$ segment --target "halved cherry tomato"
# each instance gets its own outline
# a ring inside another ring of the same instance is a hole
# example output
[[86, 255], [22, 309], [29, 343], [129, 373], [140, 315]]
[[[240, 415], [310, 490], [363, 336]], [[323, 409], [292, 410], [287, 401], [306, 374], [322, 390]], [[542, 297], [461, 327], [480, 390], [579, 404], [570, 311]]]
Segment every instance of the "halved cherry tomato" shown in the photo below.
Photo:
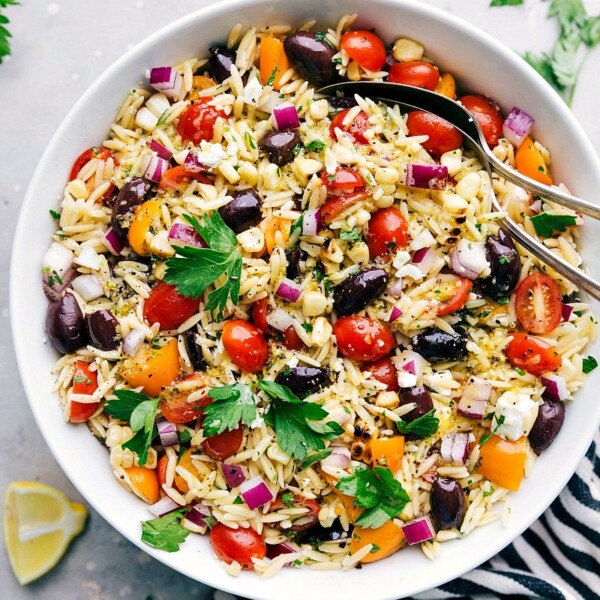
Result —
[[207, 455], [217, 460], [225, 460], [229, 458], [239, 450], [243, 440], [243, 430], [241, 426], [233, 430], [226, 430], [219, 434], [206, 438], [202, 444]]
[[334, 175], [330, 175], [326, 172], [322, 172], [321, 179], [322, 183], [326, 187], [328, 196], [334, 196], [350, 194], [359, 190], [363, 190], [366, 186], [364, 179], [358, 171], [349, 167], [337, 167]]
[[188, 297], [182, 295], [178, 293], [176, 286], [161, 282], [152, 289], [149, 296], [144, 302], [143, 315], [150, 325], [158, 322], [161, 330], [167, 330], [176, 329], [189, 318], [198, 312], [199, 308], [200, 299]]
[[[252, 322], [266, 335], [270, 335], [272, 332], [267, 322], [268, 308], [268, 300], [266, 297], [255, 302], [252, 306]], [[300, 350], [304, 348], [304, 343], [295, 330], [293, 326], [291, 326], [283, 332], [283, 343], [289, 350]]]
[[159, 487], [160, 489], [166, 482], [166, 476], [169, 459], [167, 455], [165, 454], [158, 460], [157, 464], [156, 473], [158, 481]]
[[180, 117], [177, 126], [177, 130], [184, 140], [193, 142], [195, 145], [199, 145], [201, 141], [212, 141], [214, 133], [214, 128], [217, 118], [226, 116], [222, 111], [213, 106], [208, 104], [213, 98], [206, 97], [195, 101], [187, 107]]
[[515, 367], [521, 368], [527, 372], [536, 376], [540, 376], [544, 373], [550, 371], [554, 371], [560, 367], [561, 363], [561, 358], [555, 351], [552, 346], [543, 340], [520, 333], [512, 333], [512, 339], [505, 350], [505, 353], [510, 363]]
[[[292, 531], [301, 531], [313, 527], [318, 521], [318, 517], [321, 507], [317, 500], [305, 498], [297, 494], [290, 494], [288, 491], [287, 495], [292, 497], [290, 501], [284, 502], [282, 498], [283, 494], [279, 493], [275, 500], [271, 503], [270, 510], [275, 511], [285, 508], [307, 508], [308, 512], [298, 515], [290, 517], [293, 524], [289, 529]], [[294, 525], [295, 521], [303, 521]]]
[[375, 34], [369, 31], [361, 30], [347, 31], [341, 38], [341, 47], [351, 59], [357, 62], [360, 66], [369, 71], [379, 71], [385, 63], [387, 54], [385, 46], [382, 40]]
[[337, 196], [333, 196], [324, 203], [321, 209], [321, 217], [324, 224], [328, 225], [333, 221], [343, 212], [355, 204], [369, 197], [369, 193], [364, 190], [356, 192]]
[[267, 342], [259, 328], [251, 323], [241, 320], [233, 320], [225, 323], [222, 336], [223, 344], [231, 359], [234, 364], [244, 371], [251, 373], [259, 372], [267, 362], [269, 353]]
[[463, 278], [450, 274], [444, 274], [437, 277], [437, 284], [434, 290], [434, 297], [441, 303], [437, 310], [437, 315], [441, 316], [449, 314], [461, 309], [465, 304], [473, 285], [469, 279]]
[[266, 544], [260, 535], [252, 529], [243, 527], [236, 529], [232, 529], [221, 523], [217, 523], [210, 531], [210, 540], [213, 551], [219, 559], [229, 564], [237, 562], [245, 569], [253, 570], [254, 566], [252, 558], [263, 559], [266, 555]]
[[438, 157], [447, 152], [455, 150], [461, 147], [462, 143], [462, 134], [452, 125], [444, 119], [434, 114], [422, 111], [413, 111], [408, 113], [407, 120], [407, 127], [410, 136], [419, 136], [426, 135], [430, 138], [422, 144], [423, 148], [433, 156]]
[[437, 68], [429, 63], [421, 61], [410, 61], [393, 64], [390, 68], [388, 82], [403, 84], [426, 89], [433, 91], [435, 90], [440, 78], [439, 72]]
[[[97, 373], [90, 370], [88, 362], [83, 361], [77, 361], [73, 381], [72, 392], [75, 394], [85, 394], [90, 395], [94, 393], [98, 386], [97, 381]], [[95, 413], [99, 406], [100, 402], [87, 403], [83, 402], [72, 401], [70, 411], [70, 422], [75, 423], [81, 423], [86, 421]]]
[[143, 467], [132, 467], [124, 469], [126, 472], [130, 479], [131, 483], [142, 496], [144, 500], [150, 504], [157, 503], [160, 497], [158, 479], [155, 470]]
[[297, 333], [294, 327], [291, 326], [283, 332], [283, 344], [290, 350], [294, 350], [298, 351], [303, 349], [305, 347], [304, 343]]
[[337, 141], [337, 136], [334, 130], [339, 129], [348, 133], [352, 136], [357, 143], [362, 144], [368, 144], [369, 140], [364, 135], [365, 131], [369, 128], [368, 116], [364, 111], [360, 111], [351, 123], [344, 126], [343, 122], [350, 109], [346, 109], [337, 114], [333, 119], [330, 126], [330, 134], [333, 139]]
[[375, 361], [387, 355], [395, 345], [395, 339], [389, 327], [379, 321], [364, 316], [352, 315], [337, 320], [333, 328], [333, 332], [336, 338], [339, 351], [344, 356], [356, 361]]
[[203, 408], [209, 405], [213, 400], [207, 395], [191, 402], [187, 399], [192, 394], [210, 386], [211, 384], [207, 377], [201, 373], [193, 373], [177, 381], [172, 385], [165, 388], [160, 395], [160, 401], [159, 405], [162, 415], [169, 421], [176, 424], [182, 424], [190, 422], [201, 416]]
[[553, 181], [541, 151], [536, 147], [531, 137], [527, 137], [518, 148], [515, 154], [515, 163], [518, 171], [524, 175], [543, 184], [552, 185]]
[[397, 370], [389, 357], [385, 357], [375, 362], [363, 365], [361, 370], [370, 372], [372, 378], [386, 385], [386, 391], [399, 391], [399, 386], [397, 377], [398, 375]]
[[367, 242], [371, 259], [379, 257], [388, 257], [400, 249], [406, 247], [408, 240], [408, 225], [403, 213], [397, 208], [393, 206], [381, 209], [374, 213], [369, 223]]
[[524, 476], [524, 468], [527, 456], [527, 438], [524, 436], [515, 441], [507, 440], [493, 434], [490, 439], [480, 447], [480, 461], [477, 468], [478, 472], [495, 484], [513, 491], [517, 491]]
[[182, 165], [180, 165], [167, 170], [162, 177], [158, 189], [163, 190], [171, 188], [176, 189], [189, 185], [189, 181], [193, 179], [201, 183], [212, 185], [213, 181], [208, 176], [201, 172], [195, 173], [190, 172]]
[[496, 146], [500, 137], [502, 136], [503, 122], [500, 107], [492, 99], [477, 95], [468, 95], [460, 98], [459, 100], [463, 105], [465, 109], [471, 113], [479, 125], [489, 146], [492, 148]]
[[523, 327], [530, 332], [539, 334], [551, 332], [560, 324], [562, 317], [562, 296], [556, 283], [550, 278], [544, 274], [536, 273], [530, 275], [520, 282], [515, 291], [515, 305], [517, 318]]
[[78, 174], [81, 170], [93, 157], [106, 162], [111, 156], [117, 165], [118, 163], [111, 150], [105, 147], [91, 147], [84, 151], [77, 157], [71, 169], [69, 177], [69, 181], [76, 179]]

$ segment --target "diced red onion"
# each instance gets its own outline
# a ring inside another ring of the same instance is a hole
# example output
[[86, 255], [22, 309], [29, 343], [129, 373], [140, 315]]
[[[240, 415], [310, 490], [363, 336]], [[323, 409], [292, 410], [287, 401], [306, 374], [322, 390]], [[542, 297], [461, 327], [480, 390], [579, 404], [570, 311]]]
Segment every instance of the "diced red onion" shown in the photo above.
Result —
[[74, 257], [73, 252], [64, 246], [57, 242], [53, 242], [44, 254], [42, 261], [42, 276], [44, 287], [44, 291], [51, 300], [56, 300], [60, 299], [62, 293], [77, 273], [73, 265]]
[[483, 244], [463, 239], [450, 251], [450, 261], [453, 271], [458, 275], [473, 280], [477, 278], [489, 265]]
[[128, 356], [135, 356], [138, 352], [142, 346], [145, 339], [145, 331], [140, 328], [132, 329], [124, 339], [122, 349], [124, 354]]
[[148, 147], [156, 153], [159, 157], [163, 159], [168, 160], [173, 156], [173, 153], [167, 149], [167, 148], [157, 141], [153, 139], [148, 141]]
[[200, 248], [205, 248], [208, 246], [203, 239], [195, 229], [190, 224], [177, 222], [172, 225], [172, 226], [168, 234], [168, 240], [176, 245], [184, 247], [189, 246]]
[[391, 311], [388, 321], [389, 323], [393, 323], [395, 321], [403, 315], [403, 312], [396, 306], [394, 306]]
[[397, 365], [398, 369], [409, 373], [419, 378], [423, 375], [424, 370], [429, 363], [419, 354], [410, 350], [404, 352], [400, 361]]
[[124, 243], [120, 235], [114, 229], [110, 228], [106, 231], [103, 237], [103, 242], [111, 254], [116, 256], [120, 255], [124, 247]]
[[456, 432], [445, 435], [442, 439], [441, 446], [441, 455], [444, 461], [448, 463], [462, 465], [466, 464], [469, 448], [468, 449], [469, 438], [468, 434], [463, 432]]
[[514, 106], [504, 121], [503, 126], [503, 136], [512, 144], [517, 148], [521, 145], [525, 138], [531, 133], [534, 123], [534, 119], [524, 111]]
[[156, 67], [151, 69], [148, 75], [150, 84], [155, 90], [162, 92], [168, 97], [175, 98], [180, 95], [182, 86], [182, 77], [173, 67], [168, 66], [166, 67]]
[[[267, 557], [271, 560], [281, 555], [286, 554], [290, 554], [302, 551], [301, 550], [300, 547], [296, 545], [289, 542], [285, 542], [280, 544], [267, 544]], [[285, 563], [284, 566], [288, 566], [292, 563]]]
[[440, 165], [418, 164], [408, 163], [406, 174], [406, 186], [432, 190], [444, 190], [448, 182], [448, 166]]
[[562, 307], [562, 320], [566, 322], [567, 321], [569, 321], [573, 312], [573, 308], [571, 305], [567, 304], [563, 304]]
[[412, 263], [418, 267], [424, 275], [428, 274], [435, 260], [435, 255], [434, 251], [430, 248], [421, 248], [415, 252], [412, 259]]
[[157, 428], [161, 443], [164, 448], [169, 447], [175, 445], [179, 443], [178, 433], [176, 425], [168, 421], [157, 421]]
[[331, 454], [321, 461], [321, 465], [325, 467], [330, 467], [342, 469], [345, 469], [349, 467], [351, 463], [351, 456], [350, 449], [344, 446], [332, 446], [331, 449], [332, 450]]
[[226, 482], [229, 487], [234, 488], [240, 486], [246, 479], [246, 475], [243, 467], [239, 465], [235, 465], [223, 462], [221, 464], [221, 468]]
[[243, 483], [239, 488], [241, 494], [249, 508], [253, 510], [273, 500], [273, 495], [263, 480], [260, 476], [256, 476], [251, 479]]
[[302, 293], [302, 289], [301, 285], [287, 278], [283, 278], [280, 282], [276, 290], [275, 294], [279, 297], [283, 299], [292, 303], [297, 302], [300, 297]]
[[436, 532], [429, 516], [425, 516], [416, 519], [402, 526], [402, 531], [408, 544], [413, 545], [427, 541], [435, 537]]
[[206, 520], [210, 515], [210, 511], [206, 507], [197, 504], [192, 507], [185, 515], [185, 519], [189, 521], [193, 524], [199, 527], [208, 527], [208, 523]]
[[197, 154], [191, 151], [189, 151], [184, 160], [183, 165], [188, 172], [193, 173], [198, 173], [202, 172], [206, 170], [206, 166], [200, 162]]
[[292, 316], [284, 310], [280, 308], [276, 308], [276, 309], [267, 315], [267, 324], [277, 330], [282, 332], [294, 325], [294, 320]]
[[321, 215], [320, 210], [316, 209], [310, 209], [305, 212], [302, 219], [302, 235], [308, 236], [312, 236], [317, 235], [320, 230], [321, 226]]
[[160, 500], [149, 507], [148, 508], [151, 513], [156, 517], [159, 518], [180, 508], [181, 508], [178, 504], [173, 501], [169, 496], [165, 496]]
[[569, 395], [566, 380], [562, 377], [553, 373], [549, 373], [541, 376], [541, 381], [545, 388], [543, 396], [553, 400], [557, 400], [564, 401]]
[[166, 159], [161, 158], [154, 153], [150, 158], [145, 170], [143, 177], [157, 183], [160, 182], [164, 174], [169, 168], [169, 163]]
[[274, 120], [274, 126], [276, 130], [283, 131], [291, 129], [296, 129], [300, 127], [300, 122], [297, 110], [295, 106], [288, 102], [286, 102], [278, 106], [274, 107], [272, 112]]
[[86, 302], [90, 302], [102, 296], [104, 292], [102, 284], [98, 278], [92, 274], [82, 275], [75, 278], [71, 283], [72, 287], [81, 297]]
[[401, 296], [402, 294], [402, 278], [398, 278], [393, 281], [393, 282], [387, 291], [388, 294], [396, 298]]
[[485, 412], [487, 407], [487, 403], [491, 395], [492, 385], [479, 378], [472, 377], [470, 381], [465, 388], [462, 396], [457, 406], [457, 412], [462, 415], [470, 418], [481, 419], [485, 416]]
[[415, 362], [414, 360], [410, 360], [402, 366], [402, 370], [403, 370], [413, 375], [416, 375]]

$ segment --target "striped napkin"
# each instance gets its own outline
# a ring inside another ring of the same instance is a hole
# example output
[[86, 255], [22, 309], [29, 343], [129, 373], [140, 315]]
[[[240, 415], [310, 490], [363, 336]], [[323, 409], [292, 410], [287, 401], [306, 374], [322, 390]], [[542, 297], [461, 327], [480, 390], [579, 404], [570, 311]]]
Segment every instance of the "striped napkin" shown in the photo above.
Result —
[[[559, 600], [600, 600], [600, 430], [582, 462], [568, 484], [551, 506], [525, 533], [488, 562], [460, 578], [434, 589], [415, 596], [415, 600], [465, 599], [471, 598], [481, 600], [532, 598]], [[239, 600], [229, 594], [217, 590], [214, 594], [214, 600]]]

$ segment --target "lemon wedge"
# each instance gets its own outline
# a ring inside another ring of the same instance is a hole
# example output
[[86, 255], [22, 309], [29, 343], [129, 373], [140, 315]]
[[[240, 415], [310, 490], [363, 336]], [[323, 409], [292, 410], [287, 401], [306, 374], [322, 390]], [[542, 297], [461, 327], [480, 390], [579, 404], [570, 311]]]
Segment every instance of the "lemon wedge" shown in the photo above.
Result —
[[4, 538], [10, 562], [16, 577], [21, 585], [25, 585], [39, 578], [50, 570], [59, 562], [73, 538], [83, 531], [88, 513], [86, 506], [70, 501], [64, 493], [48, 485], [32, 482], [11, 482], [4, 493], [3, 510]]

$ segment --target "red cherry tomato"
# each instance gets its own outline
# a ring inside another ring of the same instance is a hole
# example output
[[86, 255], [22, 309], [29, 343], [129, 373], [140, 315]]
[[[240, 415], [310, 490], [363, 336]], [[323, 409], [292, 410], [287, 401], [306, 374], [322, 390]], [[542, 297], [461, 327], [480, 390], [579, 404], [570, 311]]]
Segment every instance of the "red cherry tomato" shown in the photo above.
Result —
[[81, 170], [92, 158], [96, 158], [105, 161], [112, 157], [116, 165], [118, 164], [117, 159], [109, 149], [105, 147], [91, 147], [81, 153], [75, 161], [71, 169], [69, 177], [69, 181], [76, 179], [78, 174]]
[[243, 568], [252, 570], [254, 566], [252, 558], [263, 559], [266, 555], [266, 544], [259, 534], [249, 528], [240, 527], [237, 529], [232, 529], [221, 523], [217, 523], [210, 531], [210, 540], [213, 551], [219, 559], [229, 564], [237, 561]]
[[505, 350], [505, 353], [510, 363], [515, 367], [520, 368], [533, 375], [540, 376], [544, 373], [550, 371], [554, 371], [560, 367], [561, 363], [561, 358], [547, 342], [531, 336], [521, 333], [511, 334], [512, 339]]
[[269, 353], [267, 343], [262, 333], [259, 328], [252, 324], [242, 320], [233, 320], [225, 323], [222, 338], [224, 346], [234, 364], [244, 371], [252, 373], [260, 371], [267, 362]]
[[390, 67], [388, 81], [426, 89], [432, 91], [436, 90], [440, 77], [438, 69], [429, 63], [421, 61], [409, 61], [394, 64]]
[[243, 440], [243, 429], [239, 427], [233, 430], [226, 430], [219, 434], [208, 438], [203, 441], [203, 448], [207, 455], [217, 460], [225, 460], [235, 454], [239, 449]]
[[536, 273], [529, 276], [519, 283], [516, 289], [515, 305], [517, 318], [523, 327], [530, 332], [539, 334], [551, 332], [560, 324], [562, 317], [562, 298], [557, 284], [546, 275]]
[[346, 109], [337, 114], [333, 119], [330, 126], [330, 134], [333, 139], [337, 141], [337, 136], [335, 132], [336, 128], [349, 133], [358, 144], [368, 144], [369, 140], [364, 135], [365, 131], [369, 128], [368, 116], [364, 111], [360, 111], [351, 123], [344, 126], [343, 122], [350, 109]]
[[459, 277], [455, 275], [448, 274], [438, 276], [438, 282], [434, 290], [435, 298], [441, 302], [437, 311], [437, 315], [441, 316], [449, 314], [461, 309], [465, 304], [473, 285], [469, 279]]
[[350, 194], [346, 194], [338, 196], [333, 196], [325, 202], [321, 209], [321, 217], [324, 224], [328, 225], [340, 215], [344, 211], [356, 203], [369, 197], [368, 191], [363, 190]]
[[344, 356], [356, 361], [375, 361], [387, 355], [395, 345], [395, 340], [390, 328], [379, 321], [364, 316], [352, 315], [337, 320], [333, 328], [333, 332], [336, 338], [339, 351]]
[[335, 196], [351, 194], [359, 190], [363, 190], [366, 186], [364, 179], [360, 173], [354, 169], [347, 167], [337, 167], [334, 175], [330, 175], [326, 172], [322, 172], [321, 179], [322, 183], [326, 187], [328, 196]]
[[[322, 506], [316, 500], [312, 499], [308, 499], [296, 494], [291, 495], [288, 491], [287, 496], [292, 496], [289, 501], [286, 497], [286, 502], [283, 501], [283, 495], [281, 492], [272, 503], [270, 509], [272, 511], [276, 511], [285, 508], [307, 508], [308, 512], [302, 514], [291, 518], [293, 524], [290, 528], [291, 531], [302, 531], [313, 527], [318, 521], [318, 515]], [[294, 524], [296, 521], [301, 521], [300, 523]]]
[[408, 240], [408, 225], [406, 219], [398, 208], [392, 206], [387, 208], [381, 209], [374, 213], [369, 223], [369, 228], [367, 238], [367, 242], [371, 259], [393, 255], [398, 249], [406, 247]]
[[290, 350], [301, 350], [305, 347], [304, 343], [297, 333], [294, 327], [291, 326], [283, 332], [283, 344]]
[[476, 95], [468, 95], [460, 98], [459, 100], [463, 105], [467, 111], [471, 113], [481, 128], [487, 143], [492, 148], [496, 146], [500, 137], [502, 136], [503, 124], [503, 120], [499, 106], [491, 99]]
[[455, 150], [461, 147], [462, 143], [462, 134], [453, 126], [449, 122], [434, 114], [422, 111], [413, 111], [408, 113], [407, 122], [408, 131], [410, 136], [420, 136], [425, 135], [430, 136], [428, 140], [422, 144], [423, 148], [433, 156], [438, 157], [447, 152]]
[[[83, 361], [77, 361], [73, 381], [72, 392], [75, 394], [83, 394], [90, 395], [94, 393], [98, 386], [97, 381], [97, 373], [90, 370], [88, 362]], [[93, 403], [71, 401], [70, 422], [75, 423], [81, 423], [86, 421], [95, 413], [101, 402], [91, 402]]]
[[177, 189], [188, 185], [191, 179], [193, 179], [202, 183], [212, 185], [213, 181], [208, 176], [201, 172], [195, 173], [190, 172], [182, 165], [167, 170], [162, 177], [159, 186], [159, 190], [172, 189]]
[[268, 299], [265, 297], [255, 302], [252, 306], [252, 321], [265, 335], [269, 335], [271, 332], [270, 328], [267, 322], [268, 308]]
[[213, 98], [207, 97], [193, 102], [181, 115], [177, 126], [177, 130], [184, 140], [193, 142], [195, 145], [199, 145], [201, 141], [211, 141], [213, 137], [215, 122], [219, 116], [225, 116], [223, 112], [215, 107], [208, 104]]
[[158, 460], [157, 464], [156, 473], [158, 481], [159, 486], [162, 490], [162, 485], [166, 483], [166, 476], [169, 459], [167, 455], [165, 454]]
[[202, 389], [208, 387], [209, 383], [206, 377], [200, 373], [192, 373], [164, 389], [161, 393], [159, 406], [162, 414], [168, 421], [177, 424], [189, 423], [202, 415], [202, 409], [211, 403], [212, 399], [207, 395], [192, 402], [188, 402], [188, 398], [191, 393]]
[[386, 391], [399, 391], [399, 386], [397, 377], [398, 373], [394, 365], [389, 357], [384, 357], [375, 362], [366, 364], [362, 366], [362, 371], [367, 371], [371, 373], [371, 378], [372, 378], [386, 385]]
[[369, 31], [360, 30], [346, 32], [341, 39], [341, 46], [351, 59], [355, 61], [363, 68], [370, 71], [379, 71], [385, 63], [387, 54], [385, 46], [382, 40], [375, 34]]
[[196, 299], [184, 296], [178, 293], [176, 287], [162, 281], [152, 289], [149, 296], [145, 301], [144, 305], [143, 314], [149, 324], [159, 323], [161, 330], [165, 330], [176, 329], [189, 318], [198, 312], [200, 299]]

